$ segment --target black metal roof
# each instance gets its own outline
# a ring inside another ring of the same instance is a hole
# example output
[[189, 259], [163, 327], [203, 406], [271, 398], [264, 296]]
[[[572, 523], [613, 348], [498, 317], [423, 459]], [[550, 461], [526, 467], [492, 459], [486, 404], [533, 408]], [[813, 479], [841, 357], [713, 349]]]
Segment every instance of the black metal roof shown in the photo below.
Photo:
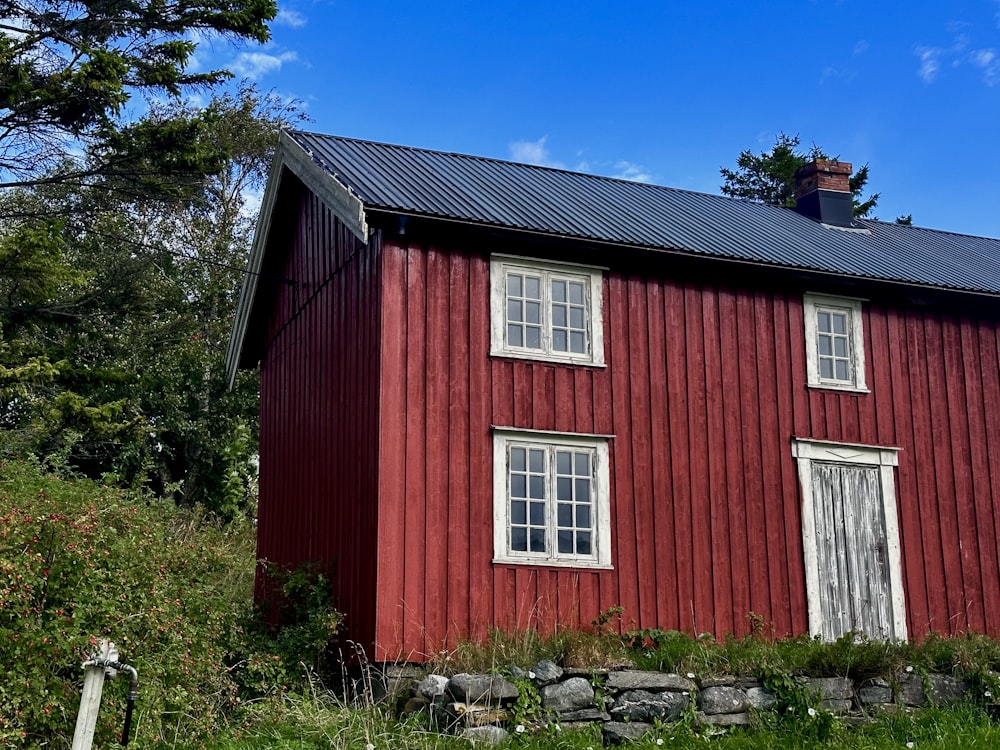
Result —
[[1000, 240], [860, 219], [854, 231], [829, 227], [788, 209], [719, 196], [506, 161], [294, 131], [289, 135], [319, 167], [353, 192], [367, 208], [596, 241], [683, 252], [844, 275], [1000, 295]]

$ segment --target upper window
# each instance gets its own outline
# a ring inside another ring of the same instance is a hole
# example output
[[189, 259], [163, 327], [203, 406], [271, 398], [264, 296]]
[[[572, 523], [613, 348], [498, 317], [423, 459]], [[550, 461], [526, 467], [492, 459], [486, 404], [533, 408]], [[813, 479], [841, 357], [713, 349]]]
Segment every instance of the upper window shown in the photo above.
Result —
[[496, 430], [494, 437], [494, 505], [495, 511], [494, 556], [496, 561], [592, 567], [610, 567], [610, 541], [608, 447], [606, 438], [577, 435]]
[[601, 273], [600, 269], [495, 256], [491, 262], [491, 354], [498, 355], [596, 365], [604, 365], [601, 305]]
[[816, 387], [866, 392], [863, 331], [861, 301], [857, 299], [806, 294], [804, 298], [804, 313], [808, 385]]

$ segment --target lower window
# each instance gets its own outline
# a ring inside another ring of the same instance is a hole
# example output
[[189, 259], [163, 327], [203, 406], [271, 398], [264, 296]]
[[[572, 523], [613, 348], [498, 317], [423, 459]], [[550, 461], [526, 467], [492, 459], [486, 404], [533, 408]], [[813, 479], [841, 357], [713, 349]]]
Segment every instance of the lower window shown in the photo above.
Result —
[[610, 567], [610, 541], [608, 451], [607, 439], [599, 436], [496, 429], [494, 435], [494, 556], [496, 561], [589, 567]]

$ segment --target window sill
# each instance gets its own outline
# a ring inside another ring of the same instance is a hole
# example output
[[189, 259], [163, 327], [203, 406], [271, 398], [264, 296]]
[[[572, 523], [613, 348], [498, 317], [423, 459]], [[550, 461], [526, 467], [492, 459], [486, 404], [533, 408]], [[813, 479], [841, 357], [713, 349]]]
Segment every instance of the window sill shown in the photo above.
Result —
[[610, 564], [603, 564], [595, 562], [589, 562], [570, 560], [560, 560], [542, 559], [536, 560], [520, 558], [493, 558], [492, 563], [499, 566], [514, 565], [531, 567], [536, 568], [551, 568], [585, 570], [613, 570], [614, 566]]
[[855, 386], [846, 384], [822, 383], [808, 383], [807, 387], [811, 389], [844, 392], [860, 394], [867, 394], [871, 392], [868, 388]]
[[585, 367], [595, 369], [605, 369], [606, 365], [603, 361], [597, 362], [590, 360], [556, 356], [539, 353], [523, 353], [507, 351], [490, 351], [490, 357], [496, 359], [508, 359], [546, 364], [554, 364], [568, 366]]

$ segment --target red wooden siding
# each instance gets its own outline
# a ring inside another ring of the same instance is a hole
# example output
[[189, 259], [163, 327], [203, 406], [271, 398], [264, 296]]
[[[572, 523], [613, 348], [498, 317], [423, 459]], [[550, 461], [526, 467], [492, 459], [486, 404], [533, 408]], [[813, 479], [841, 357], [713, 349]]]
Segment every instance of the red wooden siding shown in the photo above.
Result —
[[288, 282], [282, 284], [266, 331], [267, 343], [261, 365], [260, 437], [260, 488], [258, 556], [286, 569], [307, 561], [331, 574], [336, 606], [346, 613], [350, 637], [370, 648], [374, 641], [377, 455], [378, 309], [377, 244], [366, 247], [355, 238], [313, 194], [303, 191], [292, 236], [278, 238], [287, 257], [281, 273]]
[[[748, 631], [747, 613], [759, 613], [778, 635], [808, 630], [798, 480], [789, 444], [793, 436], [901, 447], [896, 482], [909, 632], [981, 630], [1000, 636], [1000, 347], [996, 322], [864, 304], [868, 395], [806, 388], [802, 291], [774, 293], [609, 271], [604, 278], [605, 368], [575, 367], [489, 357], [489, 257], [484, 253], [394, 239], [382, 248], [378, 605], [376, 659], [421, 659], [457, 639], [481, 634], [491, 627], [544, 629], [590, 623], [602, 610], [621, 604], [625, 625], [742, 634]], [[492, 563], [492, 426], [614, 434], [611, 444], [612, 571], [588, 571]]]

